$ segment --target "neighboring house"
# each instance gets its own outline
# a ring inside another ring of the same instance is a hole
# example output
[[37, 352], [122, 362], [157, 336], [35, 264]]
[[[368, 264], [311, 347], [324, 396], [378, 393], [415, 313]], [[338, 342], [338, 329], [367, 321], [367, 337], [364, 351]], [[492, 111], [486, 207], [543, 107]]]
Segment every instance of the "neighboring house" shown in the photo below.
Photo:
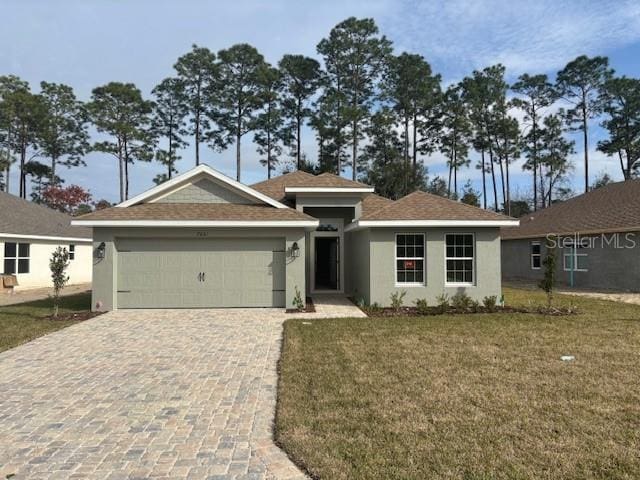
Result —
[[407, 305], [420, 297], [432, 302], [442, 293], [453, 294], [462, 291], [479, 300], [488, 295], [499, 295], [501, 290], [499, 227], [517, 224], [517, 220], [422, 192], [413, 193], [395, 202], [375, 195], [372, 187], [327, 173], [316, 176], [302, 172], [291, 173], [247, 187], [202, 164], [186, 173], [112, 208], [91, 213], [73, 221], [74, 225], [92, 227], [97, 260], [94, 267], [93, 300], [95, 309], [197, 307], [292, 307], [297, 288], [302, 297], [324, 293], [350, 294], [370, 303], [389, 304], [391, 292], [405, 290]]
[[510, 280], [539, 281], [543, 276], [544, 269], [542, 262], [546, 254], [547, 241], [553, 242], [549, 246], [557, 246], [556, 272], [558, 281], [561, 285], [589, 289], [602, 289], [628, 291], [640, 291], [640, 180], [631, 180], [605, 186], [520, 218], [520, 226], [515, 228], [503, 228], [502, 233], [502, 251], [503, 279]]
[[1, 264], [5, 275], [15, 274], [18, 282], [16, 289], [22, 289], [48, 287], [52, 285], [49, 261], [54, 250], [60, 245], [70, 251], [70, 264], [68, 268], [69, 284], [91, 283], [92, 265], [91, 229], [70, 226], [71, 217], [67, 215], [4, 192], [0, 192], [0, 252], [3, 256]]

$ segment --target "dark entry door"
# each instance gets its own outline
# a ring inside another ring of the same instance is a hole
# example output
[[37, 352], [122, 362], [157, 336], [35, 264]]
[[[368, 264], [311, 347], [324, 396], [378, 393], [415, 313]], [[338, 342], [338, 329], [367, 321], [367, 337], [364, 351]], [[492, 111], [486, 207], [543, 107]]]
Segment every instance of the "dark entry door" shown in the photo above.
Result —
[[315, 290], [339, 290], [340, 287], [339, 282], [339, 237], [315, 237]]

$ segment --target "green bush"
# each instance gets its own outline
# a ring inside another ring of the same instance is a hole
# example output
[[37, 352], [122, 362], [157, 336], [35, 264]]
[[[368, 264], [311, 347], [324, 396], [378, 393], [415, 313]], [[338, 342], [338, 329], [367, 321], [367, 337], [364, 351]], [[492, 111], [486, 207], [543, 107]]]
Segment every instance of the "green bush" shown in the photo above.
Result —
[[368, 315], [373, 316], [380, 314], [383, 310], [381, 306], [378, 302], [374, 302], [373, 304], [365, 306], [364, 309]]
[[450, 304], [450, 300], [448, 295], [445, 293], [443, 293], [437, 297], [436, 300], [438, 308], [441, 313], [445, 313], [449, 308]]
[[493, 295], [492, 296], [488, 296], [484, 297], [483, 302], [484, 307], [490, 312], [494, 312], [496, 310], [497, 306], [497, 296]]
[[461, 310], [466, 310], [470, 308], [472, 300], [466, 293], [462, 292], [458, 292], [452, 297], [451, 301], [451, 305], [454, 309]]
[[404, 296], [405, 298], [407, 292], [404, 290], [396, 292], [395, 292], [390, 295], [391, 303], [391, 307], [395, 310], [400, 310], [402, 307], [404, 303]]
[[305, 303], [302, 298], [301, 293], [298, 288], [299, 287], [295, 286], [295, 295], [292, 303], [295, 308], [296, 309], [301, 312], [305, 310]]
[[481, 305], [477, 300], [471, 300], [470, 304], [470, 308], [473, 313], [476, 313], [480, 311]]
[[415, 302], [416, 306], [416, 310], [418, 314], [423, 315], [427, 315], [429, 312], [428, 303], [426, 299], [417, 299]]

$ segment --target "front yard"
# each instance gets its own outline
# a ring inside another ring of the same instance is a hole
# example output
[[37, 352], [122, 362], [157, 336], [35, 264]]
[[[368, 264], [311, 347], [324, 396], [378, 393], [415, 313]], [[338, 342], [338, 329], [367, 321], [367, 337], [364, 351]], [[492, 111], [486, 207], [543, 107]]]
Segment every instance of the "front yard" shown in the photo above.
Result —
[[[377, 318], [304, 321], [288, 320], [285, 325], [276, 425], [276, 438], [292, 459], [316, 477], [327, 479], [428, 478], [483, 479], [640, 479], [640, 306], [563, 295], [556, 300], [559, 305], [578, 304], [580, 315], [549, 317], [536, 314], [502, 314], [452, 315], [405, 318]], [[545, 301], [539, 292], [505, 289], [506, 304], [519, 305]], [[561, 361], [561, 355], [575, 355], [575, 361]]]
[[[65, 319], [53, 320], [48, 318], [52, 312], [51, 300], [47, 299], [0, 307], [0, 352], [12, 348], [41, 336], [71, 325], [88, 315], [91, 303], [91, 292], [86, 292], [61, 298], [60, 316]], [[69, 318], [72, 313], [78, 313], [78, 320]]]

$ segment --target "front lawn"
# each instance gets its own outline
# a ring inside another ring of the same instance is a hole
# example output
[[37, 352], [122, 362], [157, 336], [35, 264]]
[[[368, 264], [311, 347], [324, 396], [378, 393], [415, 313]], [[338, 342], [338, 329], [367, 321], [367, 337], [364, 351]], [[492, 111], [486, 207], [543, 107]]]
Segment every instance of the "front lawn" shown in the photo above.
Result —
[[0, 352], [12, 348], [41, 336], [71, 325], [88, 315], [91, 303], [91, 292], [82, 293], [63, 297], [61, 301], [60, 316], [70, 317], [66, 314], [79, 313], [79, 319], [53, 320], [47, 317], [52, 314], [51, 300], [47, 299], [0, 307]]
[[[640, 479], [640, 306], [563, 295], [557, 299], [559, 305], [578, 304], [580, 315], [549, 317], [536, 314], [487, 314], [420, 317], [316, 320], [288, 320], [285, 324], [276, 424], [276, 439], [294, 461], [321, 479], [416, 479], [439, 478], [476, 480], [505, 479]], [[545, 300], [539, 292], [505, 289], [506, 304], [521, 305]], [[564, 354], [576, 356], [573, 362], [560, 361]]]

